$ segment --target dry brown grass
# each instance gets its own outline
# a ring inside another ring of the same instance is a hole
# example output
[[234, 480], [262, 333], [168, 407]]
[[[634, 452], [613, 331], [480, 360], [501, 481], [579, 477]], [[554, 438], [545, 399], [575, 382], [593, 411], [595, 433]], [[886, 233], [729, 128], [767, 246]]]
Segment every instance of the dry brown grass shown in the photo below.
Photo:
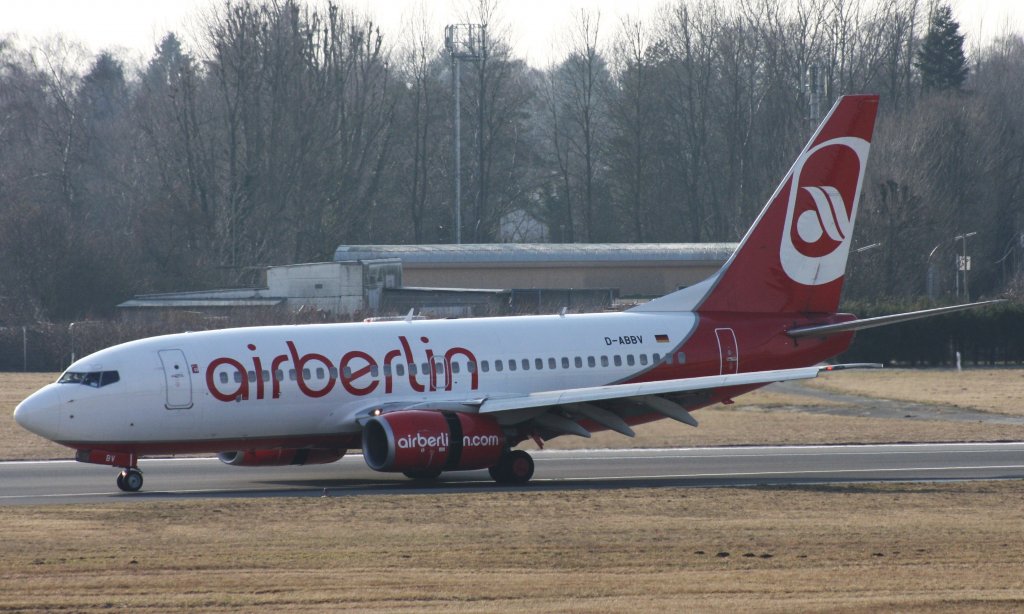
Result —
[[[592, 439], [565, 437], [553, 441], [548, 445], [554, 449], [802, 444], [1024, 440], [1024, 427], [976, 423], [848, 417], [786, 411], [811, 405], [842, 404], [768, 389], [756, 391], [738, 398], [735, 404], [701, 410], [695, 414], [701, 425], [697, 429], [667, 420], [636, 427], [637, 437], [629, 439], [612, 432], [596, 433]], [[55, 374], [0, 374], [0, 460], [67, 458], [72, 456], [71, 450], [40, 438], [18, 427], [11, 417], [16, 404], [35, 390], [57, 378]], [[892, 374], [885, 371], [854, 371], [832, 374], [813, 380], [813, 385], [869, 396], [877, 394], [891, 398], [908, 398], [917, 389], [928, 399], [931, 383], [940, 374], [950, 379], [949, 372], [921, 370], [893, 370]], [[967, 377], [958, 385], [969, 388], [964, 394], [976, 399], [974, 407], [991, 410], [1017, 389], [1011, 387], [1009, 392], [994, 383], [997, 379], [1018, 382], [1024, 399], [1024, 370], [994, 370], [963, 373]], [[879, 385], [879, 375], [885, 375], [893, 384], [889, 387]], [[908, 397], [883, 394], [891, 388]], [[836, 382], [847, 382], [840, 387]]]
[[1024, 522], [1024, 482], [994, 482], [747, 489], [637, 489], [316, 498], [282, 498], [0, 508], [0, 561], [0, 610], [255, 611], [542, 611], [547, 612], [718, 611], [1018, 611], [1024, 607], [1024, 543], [1018, 533]]
[[820, 377], [805, 384], [826, 390], [898, 400], [948, 405], [1024, 417], [1024, 370], [1015, 368], [995, 369], [969, 369], [959, 372], [953, 369], [890, 369], [850, 371], [831, 377]]

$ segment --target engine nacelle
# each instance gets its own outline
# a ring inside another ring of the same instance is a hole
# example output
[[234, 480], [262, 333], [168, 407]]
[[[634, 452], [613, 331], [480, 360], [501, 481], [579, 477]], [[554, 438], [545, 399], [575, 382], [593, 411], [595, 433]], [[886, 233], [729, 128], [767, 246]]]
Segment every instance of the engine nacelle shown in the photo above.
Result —
[[371, 469], [387, 472], [467, 470], [492, 467], [497, 463], [505, 448], [505, 435], [494, 418], [484, 415], [428, 410], [404, 410], [380, 415], [369, 419], [363, 428], [362, 435], [364, 459]]
[[218, 459], [223, 463], [234, 466], [273, 466], [325, 464], [334, 462], [342, 458], [347, 451], [343, 449], [312, 449], [274, 448], [218, 453]]

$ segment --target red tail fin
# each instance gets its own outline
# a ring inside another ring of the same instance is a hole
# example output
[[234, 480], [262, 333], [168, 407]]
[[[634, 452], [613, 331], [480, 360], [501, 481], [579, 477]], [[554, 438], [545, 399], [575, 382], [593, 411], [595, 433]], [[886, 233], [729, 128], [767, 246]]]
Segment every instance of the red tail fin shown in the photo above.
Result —
[[838, 307], [879, 98], [874, 95], [840, 97], [806, 146], [730, 259], [716, 275], [696, 285], [665, 296], [638, 307], [637, 311], [716, 311], [833, 313]]

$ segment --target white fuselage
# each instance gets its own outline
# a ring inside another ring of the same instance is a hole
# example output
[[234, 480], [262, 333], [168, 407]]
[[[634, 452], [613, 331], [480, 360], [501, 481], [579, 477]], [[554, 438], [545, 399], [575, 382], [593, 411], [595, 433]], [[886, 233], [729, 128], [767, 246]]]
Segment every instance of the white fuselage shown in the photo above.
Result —
[[357, 417], [376, 407], [427, 405], [628, 381], [647, 371], [681, 346], [695, 327], [696, 317], [689, 313], [616, 313], [573, 315], [263, 327], [169, 335], [132, 342], [102, 350], [70, 365], [68, 373], [118, 372], [118, 382], [97, 387], [75, 383], [51, 384], [25, 400], [24, 405], [46, 405], [47, 411], [34, 410], [37, 434], [73, 446], [127, 442], [208, 442], [358, 433]]

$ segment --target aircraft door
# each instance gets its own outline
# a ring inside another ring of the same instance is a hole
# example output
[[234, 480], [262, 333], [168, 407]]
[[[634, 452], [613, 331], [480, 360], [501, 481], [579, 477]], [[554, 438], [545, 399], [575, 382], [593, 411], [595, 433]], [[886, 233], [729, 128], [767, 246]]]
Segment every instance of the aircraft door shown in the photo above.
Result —
[[188, 409], [193, 407], [191, 378], [183, 351], [179, 350], [160, 350], [159, 355], [164, 371], [166, 386], [166, 401], [165, 408], [170, 409]]
[[737, 341], [733, 329], [729, 328], [720, 328], [715, 330], [716, 335], [720, 351], [720, 373], [724, 375], [738, 373], [739, 361], [739, 354]]

